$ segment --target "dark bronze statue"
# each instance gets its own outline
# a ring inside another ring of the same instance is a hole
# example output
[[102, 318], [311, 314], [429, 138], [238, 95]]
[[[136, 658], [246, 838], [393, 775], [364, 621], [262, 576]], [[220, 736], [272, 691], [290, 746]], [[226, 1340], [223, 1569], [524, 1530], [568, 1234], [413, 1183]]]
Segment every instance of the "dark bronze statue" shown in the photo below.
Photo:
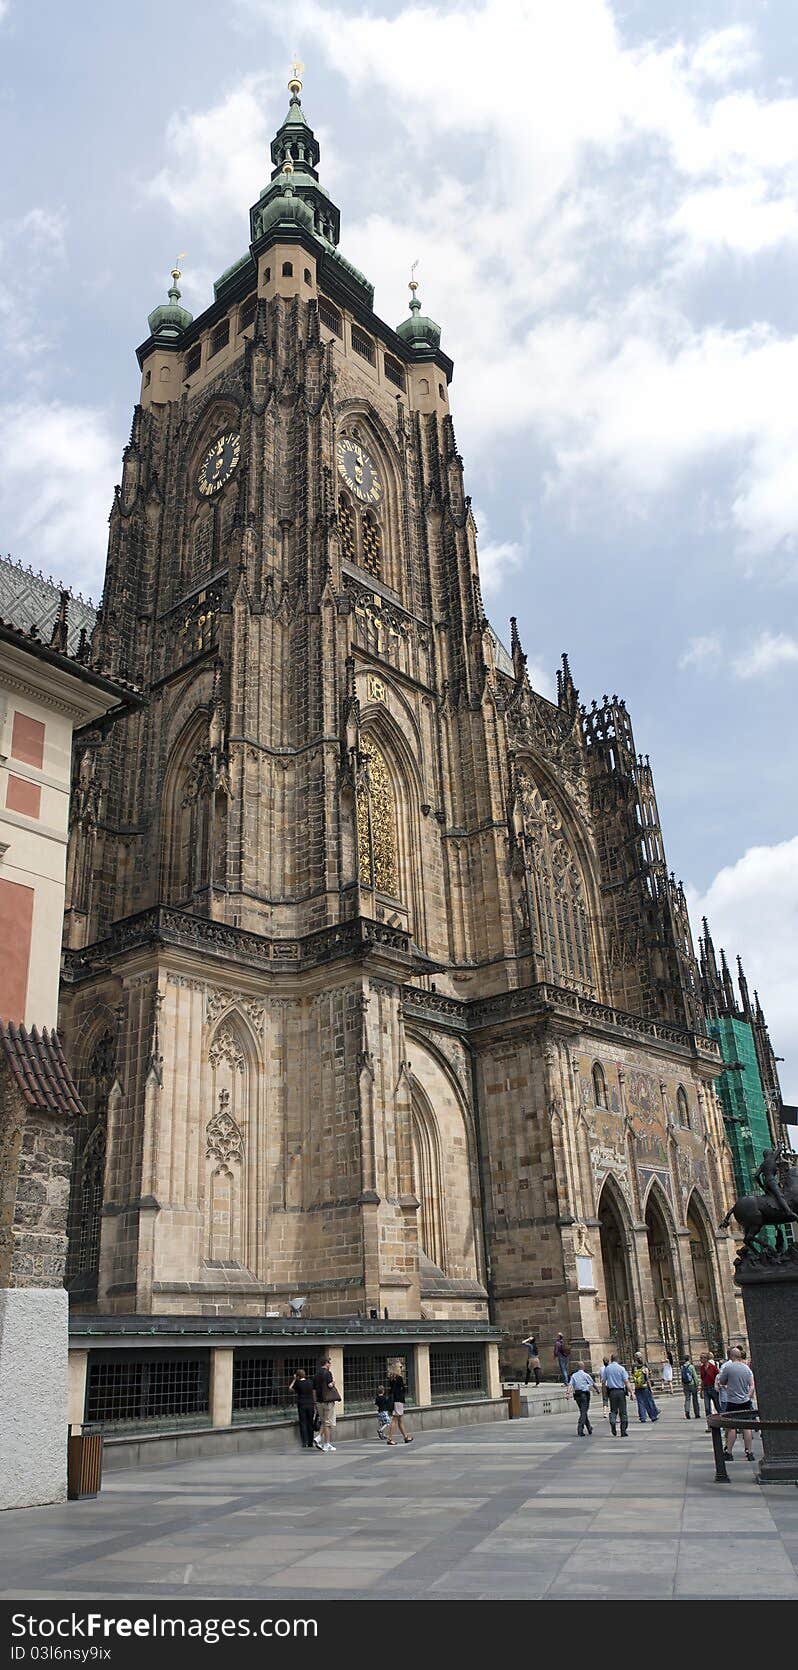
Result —
[[754, 1179], [760, 1183], [764, 1193], [744, 1195], [737, 1199], [719, 1226], [720, 1230], [727, 1228], [733, 1216], [744, 1233], [744, 1248], [751, 1250], [760, 1232], [768, 1226], [776, 1226], [776, 1245], [778, 1252], [784, 1248], [783, 1224], [798, 1222], [798, 1167], [789, 1167], [785, 1159], [772, 1149], [767, 1149]]

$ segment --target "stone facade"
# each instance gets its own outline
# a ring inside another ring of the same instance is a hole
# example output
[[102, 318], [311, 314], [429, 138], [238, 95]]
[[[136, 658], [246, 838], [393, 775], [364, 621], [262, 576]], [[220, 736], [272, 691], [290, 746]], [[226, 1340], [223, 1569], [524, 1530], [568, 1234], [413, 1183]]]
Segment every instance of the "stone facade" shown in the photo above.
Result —
[[714, 1084], [721, 1058], [706, 1030], [683, 891], [667, 873], [650, 764], [636, 753], [629, 714], [617, 696], [585, 710], [564, 657], [556, 704], [533, 692], [515, 626], [509, 655], [488, 623], [480, 592], [476, 532], [447, 400], [452, 367], [413, 295], [410, 320], [393, 332], [372, 311], [370, 285], [339, 255], [317, 185], [318, 149], [295, 98], [271, 150], [276, 172], [253, 214], [251, 253], [219, 281], [208, 313], [192, 322], [174, 286], [139, 353], [143, 382], [112, 513], [103, 606], [92, 640], [93, 664], [140, 687], [144, 703], [104, 732], [84, 731], [76, 745], [62, 1017], [86, 1108], [73, 1181], [72, 1288], [86, 1310], [260, 1315], [302, 1292], [314, 1314], [497, 1319], [516, 1340], [534, 1326], [544, 1343], [560, 1328], [585, 1348], [695, 1349], [739, 1332], [727, 1238], [715, 1230], [733, 1186]]

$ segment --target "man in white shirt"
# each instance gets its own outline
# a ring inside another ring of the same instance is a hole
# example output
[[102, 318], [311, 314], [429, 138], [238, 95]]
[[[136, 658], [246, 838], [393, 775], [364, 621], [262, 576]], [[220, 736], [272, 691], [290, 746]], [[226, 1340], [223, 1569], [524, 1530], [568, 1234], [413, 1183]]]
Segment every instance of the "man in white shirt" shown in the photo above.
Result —
[[[733, 1346], [719, 1373], [718, 1382], [727, 1394], [726, 1415], [753, 1413], [752, 1399], [754, 1390], [754, 1378], [749, 1366], [744, 1362], [742, 1348]], [[734, 1459], [733, 1452], [738, 1428], [726, 1428], [725, 1457], [727, 1461]], [[751, 1463], [755, 1459], [752, 1447], [753, 1437], [752, 1429], [743, 1429], [743, 1438], [746, 1457]]]
[[593, 1430], [589, 1420], [590, 1395], [594, 1388], [592, 1376], [585, 1370], [585, 1366], [581, 1361], [569, 1378], [568, 1386], [579, 1408], [579, 1419], [577, 1429], [577, 1436], [592, 1435]]

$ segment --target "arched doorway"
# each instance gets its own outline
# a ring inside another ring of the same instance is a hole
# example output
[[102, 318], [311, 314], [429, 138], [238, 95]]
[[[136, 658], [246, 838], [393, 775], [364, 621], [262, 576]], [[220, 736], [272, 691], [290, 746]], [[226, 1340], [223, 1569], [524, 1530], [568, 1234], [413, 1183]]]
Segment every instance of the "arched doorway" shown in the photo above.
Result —
[[619, 1360], [628, 1365], [636, 1348], [636, 1337], [625, 1232], [620, 1208], [614, 1197], [612, 1183], [605, 1183], [600, 1199], [598, 1215], [602, 1264], [609, 1325], [609, 1343], [614, 1347]]
[[686, 1222], [690, 1236], [690, 1247], [693, 1276], [701, 1335], [707, 1346], [716, 1356], [723, 1351], [723, 1334], [717, 1302], [715, 1283], [713, 1275], [711, 1247], [705, 1218], [694, 1194], [690, 1201]]
[[664, 1349], [670, 1353], [676, 1363], [683, 1354], [683, 1334], [677, 1301], [678, 1292], [671, 1250], [671, 1235], [663, 1209], [654, 1186], [649, 1194], [645, 1212], [649, 1260], [655, 1306], [660, 1336]]

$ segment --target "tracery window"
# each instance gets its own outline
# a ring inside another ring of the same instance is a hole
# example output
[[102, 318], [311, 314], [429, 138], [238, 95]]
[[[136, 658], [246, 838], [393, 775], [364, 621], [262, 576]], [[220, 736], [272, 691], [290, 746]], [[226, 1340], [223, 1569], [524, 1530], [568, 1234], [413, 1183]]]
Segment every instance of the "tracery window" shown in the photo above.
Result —
[[68, 1231], [68, 1248], [65, 1277], [67, 1286], [92, 1284], [96, 1279], [99, 1263], [101, 1217], [104, 1193], [108, 1099], [114, 1078], [116, 1054], [113, 1034], [108, 1029], [97, 1041], [80, 1082], [81, 1095], [87, 1115], [76, 1134], [70, 1197]]
[[379, 579], [382, 575], [381, 531], [378, 524], [372, 514], [368, 511], [363, 514], [361, 521], [361, 533], [362, 565], [370, 574]]
[[348, 495], [342, 491], [338, 500], [338, 528], [342, 559], [360, 567], [377, 579], [383, 580], [383, 540], [381, 524], [371, 508], [357, 514]]
[[397, 896], [396, 808], [393, 787], [385, 759], [377, 744], [370, 738], [367, 743], [368, 755], [368, 783], [362, 786], [358, 794], [357, 809], [359, 878], [362, 884], [393, 897]]
[[357, 553], [355, 539], [355, 530], [351, 504], [346, 494], [340, 493], [338, 504], [338, 525], [342, 559], [352, 562], [357, 562]]
[[583, 995], [595, 997], [596, 991], [585, 881], [568, 833], [553, 801], [545, 798], [532, 778], [522, 771], [518, 783], [524, 821], [525, 845], [528, 858], [533, 914], [532, 930], [536, 949], [542, 957], [547, 978], [580, 991]]

